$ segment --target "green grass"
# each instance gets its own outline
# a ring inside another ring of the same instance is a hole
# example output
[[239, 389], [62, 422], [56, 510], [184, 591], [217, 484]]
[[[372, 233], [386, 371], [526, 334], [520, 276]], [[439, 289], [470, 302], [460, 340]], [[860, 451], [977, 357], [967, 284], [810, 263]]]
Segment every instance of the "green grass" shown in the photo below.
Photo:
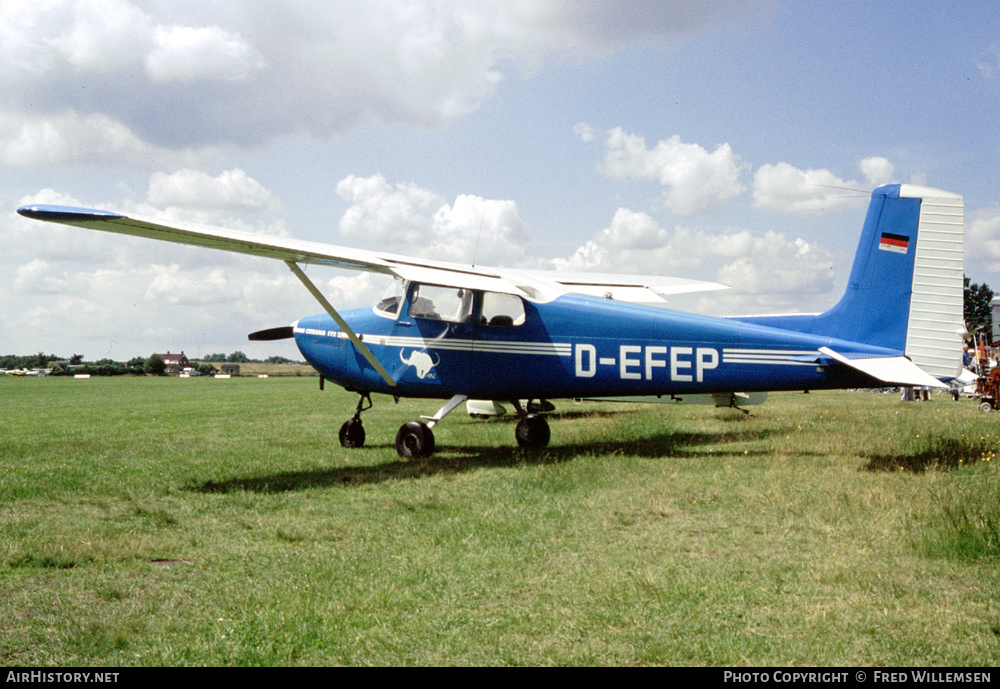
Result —
[[436, 403], [382, 399], [364, 416], [369, 445], [354, 451], [340, 449], [336, 433], [355, 408], [355, 396], [331, 388], [319, 393], [316, 379], [0, 379], [0, 665], [284, 665], [345, 664], [680, 665], [993, 665], [1000, 656], [1000, 476], [996, 456], [1000, 416], [979, 413], [969, 400], [902, 404], [896, 396], [845, 392], [775, 395], [751, 417], [712, 408], [559, 403], [548, 450], [532, 454], [515, 448], [511, 418], [477, 422], [458, 411], [435, 428], [439, 451], [430, 461], [404, 462], [394, 452], [395, 429], [405, 421], [436, 410]]

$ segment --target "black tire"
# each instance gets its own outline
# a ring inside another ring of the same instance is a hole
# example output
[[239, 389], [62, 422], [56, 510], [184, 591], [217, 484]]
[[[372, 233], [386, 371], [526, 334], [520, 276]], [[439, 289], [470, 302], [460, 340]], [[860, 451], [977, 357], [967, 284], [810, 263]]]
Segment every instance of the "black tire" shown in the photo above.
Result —
[[529, 414], [518, 421], [515, 432], [518, 445], [523, 448], [532, 449], [544, 448], [548, 445], [550, 438], [550, 430], [547, 422], [545, 418], [537, 415]]
[[433, 432], [427, 425], [419, 421], [410, 421], [403, 425], [399, 430], [396, 437], [396, 449], [400, 457], [407, 459], [416, 459], [429, 457], [433, 454], [435, 447]]
[[366, 433], [364, 428], [360, 419], [352, 418], [343, 424], [340, 430], [339, 435], [340, 444], [345, 448], [359, 448], [364, 445], [366, 437]]

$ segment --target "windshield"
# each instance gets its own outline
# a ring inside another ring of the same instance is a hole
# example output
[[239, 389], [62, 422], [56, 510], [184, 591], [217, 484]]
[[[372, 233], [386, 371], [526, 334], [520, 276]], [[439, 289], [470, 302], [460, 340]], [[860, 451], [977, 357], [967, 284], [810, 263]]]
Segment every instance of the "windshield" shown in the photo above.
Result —
[[395, 318], [398, 314], [405, 292], [405, 284], [403, 280], [395, 278], [385, 291], [375, 307], [376, 313]]

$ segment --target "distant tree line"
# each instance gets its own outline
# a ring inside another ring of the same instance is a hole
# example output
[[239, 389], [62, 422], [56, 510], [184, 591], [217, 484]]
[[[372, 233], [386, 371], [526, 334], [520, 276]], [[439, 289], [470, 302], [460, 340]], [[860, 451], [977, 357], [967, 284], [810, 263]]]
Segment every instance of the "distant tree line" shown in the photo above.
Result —
[[48, 361], [62, 360], [59, 356], [45, 354], [41, 352], [35, 355], [22, 356], [16, 355], [8, 355], [0, 356], [0, 368], [8, 370], [27, 369], [35, 369], [48, 368]]
[[[116, 362], [107, 358], [92, 362], [84, 362], [84, 355], [74, 354], [69, 358], [41, 352], [34, 355], [0, 355], [0, 369], [13, 370], [26, 369], [30, 370], [45, 369], [52, 369], [50, 375], [69, 375], [86, 374], [95, 376], [142, 375], [165, 375], [166, 365], [162, 356], [154, 354], [147, 358], [135, 357], [127, 362]], [[263, 361], [249, 359], [244, 353], [237, 351], [230, 355], [214, 354], [198, 363], [192, 362], [192, 368], [201, 375], [214, 375], [218, 370], [210, 363], [277, 363], [294, 364], [301, 363], [282, 357], [272, 356]]]
[[255, 359], [250, 359], [246, 354], [241, 351], [236, 351], [230, 354], [218, 353], [211, 354], [200, 358], [201, 361], [213, 363], [256, 363], [279, 364], [299, 364], [303, 362], [288, 359], [284, 357], [276, 356], [272, 356], [263, 360]]
[[991, 303], [994, 296], [993, 290], [985, 283], [981, 284], [971, 283], [970, 277], [964, 276], [964, 315], [966, 326], [970, 333], [979, 329], [986, 337], [988, 341], [992, 339], [992, 308]]

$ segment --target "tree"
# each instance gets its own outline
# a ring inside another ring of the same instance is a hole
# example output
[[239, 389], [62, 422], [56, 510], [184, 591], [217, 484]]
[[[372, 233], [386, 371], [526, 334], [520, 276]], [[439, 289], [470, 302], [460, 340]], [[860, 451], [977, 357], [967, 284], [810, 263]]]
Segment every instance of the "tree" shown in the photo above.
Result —
[[25, 368], [36, 369], [40, 369], [47, 368], [49, 360], [57, 360], [58, 358], [51, 355], [47, 355], [43, 352], [39, 352], [36, 356], [28, 358], [24, 365]]
[[986, 336], [988, 340], [992, 339], [992, 307], [991, 303], [995, 292], [986, 284], [970, 283], [970, 277], [964, 276], [964, 315], [966, 326], [970, 333], [978, 329]]
[[300, 363], [281, 356], [272, 356], [265, 359], [263, 363], [274, 364], [293, 364]]
[[127, 372], [134, 375], [143, 375], [145, 372], [145, 368], [147, 360], [137, 356], [127, 362], [126, 367]]
[[147, 359], [145, 367], [146, 373], [153, 375], [164, 375], [166, 371], [166, 365], [163, 357], [158, 354], [153, 354]]

